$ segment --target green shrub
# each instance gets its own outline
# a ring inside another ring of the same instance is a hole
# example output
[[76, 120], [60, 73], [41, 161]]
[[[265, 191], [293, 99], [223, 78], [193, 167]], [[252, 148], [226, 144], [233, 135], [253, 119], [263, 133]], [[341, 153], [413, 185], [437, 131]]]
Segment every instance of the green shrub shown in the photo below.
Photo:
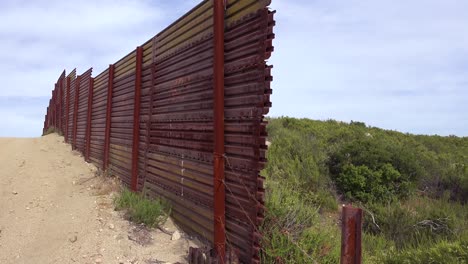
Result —
[[382, 259], [381, 263], [388, 264], [464, 264], [468, 263], [468, 243], [465, 241], [461, 242], [459, 241], [455, 242], [441, 241], [429, 247], [410, 249], [399, 252], [393, 252]]
[[341, 172], [335, 178], [337, 186], [345, 195], [346, 199], [356, 199], [363, 202], [390, 202], [399, 197], [406, 197], [408, 194], [410, 185], [408, 181], [400, 181], [401, 174], [389, 164], [387, 163], [380, 166], [378, 170], [373, 170], [364, 165], [356, 166], [352, 164], [348, 164], [344, 165]]
[[165, 222], [170, 212], [170, 207], [168, 203], [160, 198], [156, 199], [150, 199], [146, 197], [145, 193], [135, 193], [125, 188], [120, 194], [114, 201], [116, 210], [125, 210], [127, 216], [129, 220], [139, 224], [142, 223], [150, 227], [160, 226], [159, 225]]
[[339, 191], [344, 194], [346, 199], [357, 200], [365, 203], [370, 202], [379, 202], [383, 203], [407, 197], [411, 191], [411, 178], [417, 177], [413, 174], [419, 174], [418, 164], [413, 164], [412, 158], [402, 158], [401, 155], [405, 152], [385, 141], [372, 138], [367, 138], [350, 142], [336, 152], [332, 154], [329, 163], [330, 171]]
[[468, 211], [464, 205], [422, 197], [420, 198], [415, 197], [404, 203], [400, 202], [390, 203], [384, 206], [377, 204], [368, 205], [375, 218], [375, 224], [370, 217], [366, 217], [364, 223], [363, 229], [370, 234], [381, 234], [394, 243], [395, 247], [399, 250], [407, 248], [413, 248], [445, 240], [451, 241], [463, 239], [467, 232], [468, 224], [466, 220], [468, 217]]
[[319, 208], [314, 205], [314, 199], [312, 194], [307, 195], [296, 192], [290, 186], [276, 182], [268, 181], [267, 186], [269, 192], [267, 193], [266, 206], [268, 210], [261, 230], [263, 234], [261, 258], [263, 263], [313, 263], [314, 261], [318, 263], [336, 263], [339, 261], [340, 239], [338, 227], [327, 224], [321, 225], [318, 212]]

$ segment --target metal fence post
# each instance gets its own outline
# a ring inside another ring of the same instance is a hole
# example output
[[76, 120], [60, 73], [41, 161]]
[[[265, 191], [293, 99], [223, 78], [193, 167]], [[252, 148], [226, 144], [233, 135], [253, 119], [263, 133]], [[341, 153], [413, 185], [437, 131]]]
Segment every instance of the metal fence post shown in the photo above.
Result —
[[114, 65], [112, 64], [110, 65], [109, 66], [109, 70], [108, 75], [109, 73], [108, 82], [107, 102], [106, 109], [106, 121], [104, 149], [103, 168], [104, 171], [108, 168], [109, 160], [110, 137], [111, 127], [111, 117], [112, 99], [113, 89], [114, 69]]
[[88, 101], [87, 118], [86, 137], [85, 157], [85, 161], [89, 162], [90, 152], [91, 131], [91, 127], [92, 121], [91, 123], [92, 113], [93, 94], [94, 88], [94, 78], [90, 78], [89, 88], [88, 95]]
[[214, 0], [214, 62], [213, 74], [214, 76], [214, 92], [213, 96], [214, 104], [214, 158], [213, 162], [214, 186], [214, 245], [219, 259], [222, 264], [225, 261], [226, 247], [225, 212], [225, 187], [224, 183], [225, 173], [225, 163], [224, 156], [225, 152], [224, 141], [224, 14], [224, 0]]
[[138, 179], [138, 161], [139, 151], [140, 123], [139, 116], [140, 118], [141, 96], [141, 88], [142, 70], [143, 48], [139, 46], [136, 50], [136, 54], [135, 87], [134, 99], [133, 134], [132, 161], [131, 187], [133, 191], [137, 191]]
[[363, 214], [362, 209], [353, 207], [348, 205], [342, 207], [342, 228], [341, 251], [341, 264], [361, 264], [362, 262], [361, 234], [362, 230], [362, 216]]
[[79, 97], [79, 92], [80, 86], [81, 76], [77, 76], [76, 80], [75, 81], [75, 96], [74, 113], [73, 130], [73, 135], [72, 150], [76, 149], [77, 128], [78, 111]]

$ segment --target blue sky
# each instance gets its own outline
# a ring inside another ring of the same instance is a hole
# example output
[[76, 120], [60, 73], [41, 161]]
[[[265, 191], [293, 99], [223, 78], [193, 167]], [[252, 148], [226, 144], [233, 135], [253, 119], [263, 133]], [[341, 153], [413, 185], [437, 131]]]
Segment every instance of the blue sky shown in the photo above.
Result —
[[[274, 74], [271, 116], [289, 116], [348, 121], [363, 121], [369, 125], [411, 133], [468, 136], [468, 1], [454, 1], [416, 0], [412, 1], [338, 0], [273, 0], [271, 9], [277, 9], [275, 51], [269, 62], [274, 65]], [[77, 7], [71, 1], [0, 1], [0, 120], [0, 136], [21, 137], [39, 136], [42, 131], [43, 118], [53, 85], [64, 68], [69, 71], [76, 67], [80, 73], [93, 66], [95, 76], [105, 68], [154, 35], [199, 2], [194, 0], [160, 1], [96, 1], [84, 0]]]

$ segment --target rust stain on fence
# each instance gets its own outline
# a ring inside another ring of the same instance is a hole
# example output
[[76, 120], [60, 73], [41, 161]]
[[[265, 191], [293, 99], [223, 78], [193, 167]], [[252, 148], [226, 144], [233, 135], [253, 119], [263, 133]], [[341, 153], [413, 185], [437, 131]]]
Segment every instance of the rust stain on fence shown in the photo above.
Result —
[[[260, 241], [262, 237], [259, 227], [264, 217], [264, 198], [263, 179], [259, 174], [266, 161], [266, 123], [263, 119], [271, 106], [270, 97], [271, 67], [265, 63], [272, 51], [274, 13], [268, 10], [269, 0], [208, 0], [201, 3], [161, 32], [93, 78], [91, 68], [77, 77], [74, 69], [67, 77], [63, 72], [56, 84], [44, 122], [44, 131], [53, 126], [65, 134], [65, 140], [84, 155], [87, 160], [112, 173], [133, 190], [140, 191], [145, 188], [150, 195], [161, 196], [171, 202], [173, 209], [172, 216], [180, 226], [202, 238], [212, 246], [210, 258], [217, 263], [228, 263], [237, 257], [243, 263], [259, 263]], [[198, 259], [201, 251], [192, 249], [192, 259]]]

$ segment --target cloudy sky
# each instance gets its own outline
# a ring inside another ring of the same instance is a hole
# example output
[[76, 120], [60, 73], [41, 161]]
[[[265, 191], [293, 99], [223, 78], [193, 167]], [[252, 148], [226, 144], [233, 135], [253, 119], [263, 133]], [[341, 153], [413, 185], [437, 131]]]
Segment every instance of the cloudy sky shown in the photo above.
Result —
[[[290, 116], [317, 119], [355, 120], [379, 127], [413, 133], [468, 136], [468, 1], [449, 0], [378, 1], [368, 0], [273, 0], [272, 8], [277, 10], [275, 51], [269, 62], [274, 65], [274, 78], [271, 116]], [[144, 1], [82, 1], [76, 6], [73, 1], [25, 1], [1, 0], [0, 8], [0, 136], [39, 136], [42, 131], [43, 118], [53, 84], [64, 69], [71, 70], [76, 67], [80, 73], [93, 66], [95, 76], [108, 66], [147, 40], [199, 2], [195, 0]]]

